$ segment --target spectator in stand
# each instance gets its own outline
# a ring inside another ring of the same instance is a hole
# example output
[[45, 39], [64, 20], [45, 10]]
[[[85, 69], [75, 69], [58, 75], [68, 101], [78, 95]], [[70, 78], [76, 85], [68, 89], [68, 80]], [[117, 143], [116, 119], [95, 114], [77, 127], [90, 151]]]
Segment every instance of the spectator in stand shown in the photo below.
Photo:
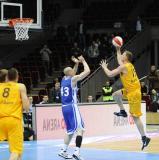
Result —
[[99, 54], [99, 50], [98, 45], [94, 40], [91, 45], [88, 49], [88, 57], [91, 65], [92, 64], [94, 65], [98, 63]]
[[146, 82], [141, 82], [141, 86], [142, 100], [144, 100], [146, 103], [146, 107], [147, 111], [149, 111], [151, 107], [151, 99], [149, 93], [148, 95], [149, 90], [148, 92], [148, 88], [145, 83]]
[[[53, 79], [53, 81], [47, 84], [46, 88], [49, 93], [50, 91], [55, 86], [56, 83], [61, 83], [59, 82], [59, 78], [55, 78], [55, 79]], [[49, 96], [49, 99], [50, 99], [50, 96]], [[50, 94], [49, 94], [50, 95]]]
[[58, 83], [59, 81], [59, 79], [57, 78], [55, 78], [55, 83]]
[[53, 81], [52, 86], [53, 87], [54, 87], [56, 83], [60, 83], [59, 80], [60, 79], [56, 77]]
[[154, 83], [157, 79], [158, 80], [156, 72], [156, 67], [157, 66], [153, 65], [151, 66], [151, 70], [148, 77], [149, 81], [149, 87], [151, 91], [154, 87]]
[[147, 95], [148, 93], [148, 88], [145, 84], [145, 82], [141, 82], [141, 89], [142, 97]]
[[86, 30], [83, 20], [81, 20], [78, 26], [78, 30], [79, 42], [80, 48], [84, 49], [86, 46], [86, 41], [85, 37], [86, 33]]
[[82, 49], [78, 47], [78, 43], [76, 42], [74, 42], [73, 47], [71, 49], [71, 55], [77, 58], [82, 52]]
[[49, 103], [49, 99], [47, 95], [43, 96], [43, 101], [39, 103], [42, 104], [48, 104]]
[[25, 125], [27, 127], [32, 126], [32, 117], [33, 103], [33, 97], [31, 96], [28, 97], [30, 104], [29, 112], [27, 112], [23, 111], [23, 115], [24, 127], [25, 129]]
[[154, 77], [156, 77], [156, 67], [157, 66], [153, 65], [152, 64], [151, 69], [149, 76]]
[[113, 101], [113, 95], [112, 97], [113, 92], [113, 88], [110, 86], [110, 82], [108, 81], [107, 81], [105, 86], [102, 88], [103, 96], [103, 102], [106, 102]]
[[152, 89], [151, 94], [152, 107], [152, 111], [154, 112], [158, 112], [157, 111], [159, 107], [159, 103], [158, 105], [159, 98], [157, 93], [155, 89]]
[[98, 39], [97, 37], [96, 42], [98, 45], [99, 47], [101, 44], [101, 42], [99, 38]]
[[60, 84], [58, 81], [56, 84], [55, 82], [55, 86], [50, 90], [50, 102], [53, 103], [61, 103], [61, 99], [60, 88]]
[[44, 45], [42, 49], [40, 50], [41, 58], [42, 56], [43, 65], [45, 68], [45, 70], [47, 74], [47, 76], [50, 75], [50, 68], [51, 70], [50, 63], [50, 56], [52, 53], [52, 52], [48, 47], [47, 45]]

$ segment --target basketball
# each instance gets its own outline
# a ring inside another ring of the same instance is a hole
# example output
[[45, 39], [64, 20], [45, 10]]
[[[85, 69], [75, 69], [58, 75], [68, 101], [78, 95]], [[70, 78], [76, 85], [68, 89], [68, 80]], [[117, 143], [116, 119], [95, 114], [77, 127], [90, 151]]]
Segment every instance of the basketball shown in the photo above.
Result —
[[123, 43], [123, 39], [119, 36], [117, 36], [113, 38], [112, 43], [115, 47], [122, 47]]

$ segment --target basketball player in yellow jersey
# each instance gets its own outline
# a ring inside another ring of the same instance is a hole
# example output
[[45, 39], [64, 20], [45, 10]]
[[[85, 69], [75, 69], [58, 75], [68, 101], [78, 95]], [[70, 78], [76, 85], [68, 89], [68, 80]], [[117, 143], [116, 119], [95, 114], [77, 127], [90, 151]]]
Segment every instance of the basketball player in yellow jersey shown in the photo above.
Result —
[[16, 69], [12, 68], [8, 70], [8, 81], [3, 83], [0, 83], [0, 141], [7, 140], [8, 140], [10, 152], [10, 159], [8, 160], [21, 160], [21, 157], [23, 149], [23, 134], [22, 117], [22, 113], [23, 107], [27, 112], [29, 109], [29, 105], [30, 107], [29, 101], [27, 95], [26, 88], [24, 84], [17, 83], [18, 81], [18, 73]]
[[134, 67], [131, 62], [132, 62], [132, 53], [128, 51], [125, 51], [121, 56], [121, 53], [120, 48], [116, 48], [117, 52], [117, 58], [119, 65], [119, 67], [113, 70], [112, 71], [108, 69], [108, 64], [103, 60], [100, 65], [101, 65], [104, 71], [108, 77], [113, 77], [120, 74], [120, 77], [123, 85], [123, 89], [120, 90], [113, 93], [113, 97], [116, 102], [119, 106], [120, 108], [120, 112], [115, 112], [114, 114], [117, 116], [127, 117], [127, 114], [125, 110], [123, 105], [122, 98], [127, 98], [130, 108], [130, 112], [139, 131], [141, 135], [143, 144], [142, 149], [143, 150], [149, 143], [150, 142], [150, 138], [146, 137], [142, 121], [140, 119], [141, 114], [142, 116], [141, 109], [141, 89], [139, 80]]

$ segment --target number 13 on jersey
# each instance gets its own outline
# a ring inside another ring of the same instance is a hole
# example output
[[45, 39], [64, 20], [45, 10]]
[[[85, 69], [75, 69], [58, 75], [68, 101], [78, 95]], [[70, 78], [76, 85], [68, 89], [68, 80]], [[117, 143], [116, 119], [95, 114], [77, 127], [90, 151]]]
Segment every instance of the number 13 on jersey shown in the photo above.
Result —
[[65, 97], [69, 96], [69, 87], [61, 87], [61, 96], [65, 96]]

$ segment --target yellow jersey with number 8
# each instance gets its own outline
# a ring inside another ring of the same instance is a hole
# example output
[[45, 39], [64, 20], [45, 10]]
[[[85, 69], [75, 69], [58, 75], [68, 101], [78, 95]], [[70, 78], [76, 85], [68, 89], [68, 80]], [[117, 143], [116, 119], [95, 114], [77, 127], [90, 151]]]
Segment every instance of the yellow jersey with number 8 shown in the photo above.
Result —
[[9, 117], [14, 117], [20, 119], [22, 119], [22, 100], [21, 100], [19, 84], [14, 82], [8, 82], [6, 83], [0, 83], [0, 118]]
[[121, 73], [120, 76], [124, 89], [129, 93], [129, 92], [133, 92], [134, 90], [138, 89], [140, 90], [141, 88], [139, 80], [134, 67], [131, 63], [127, 63], [126, 65], [125, 63], [126, 70], [127, 68], [127, 73], [125, 74], [126, 73]]

